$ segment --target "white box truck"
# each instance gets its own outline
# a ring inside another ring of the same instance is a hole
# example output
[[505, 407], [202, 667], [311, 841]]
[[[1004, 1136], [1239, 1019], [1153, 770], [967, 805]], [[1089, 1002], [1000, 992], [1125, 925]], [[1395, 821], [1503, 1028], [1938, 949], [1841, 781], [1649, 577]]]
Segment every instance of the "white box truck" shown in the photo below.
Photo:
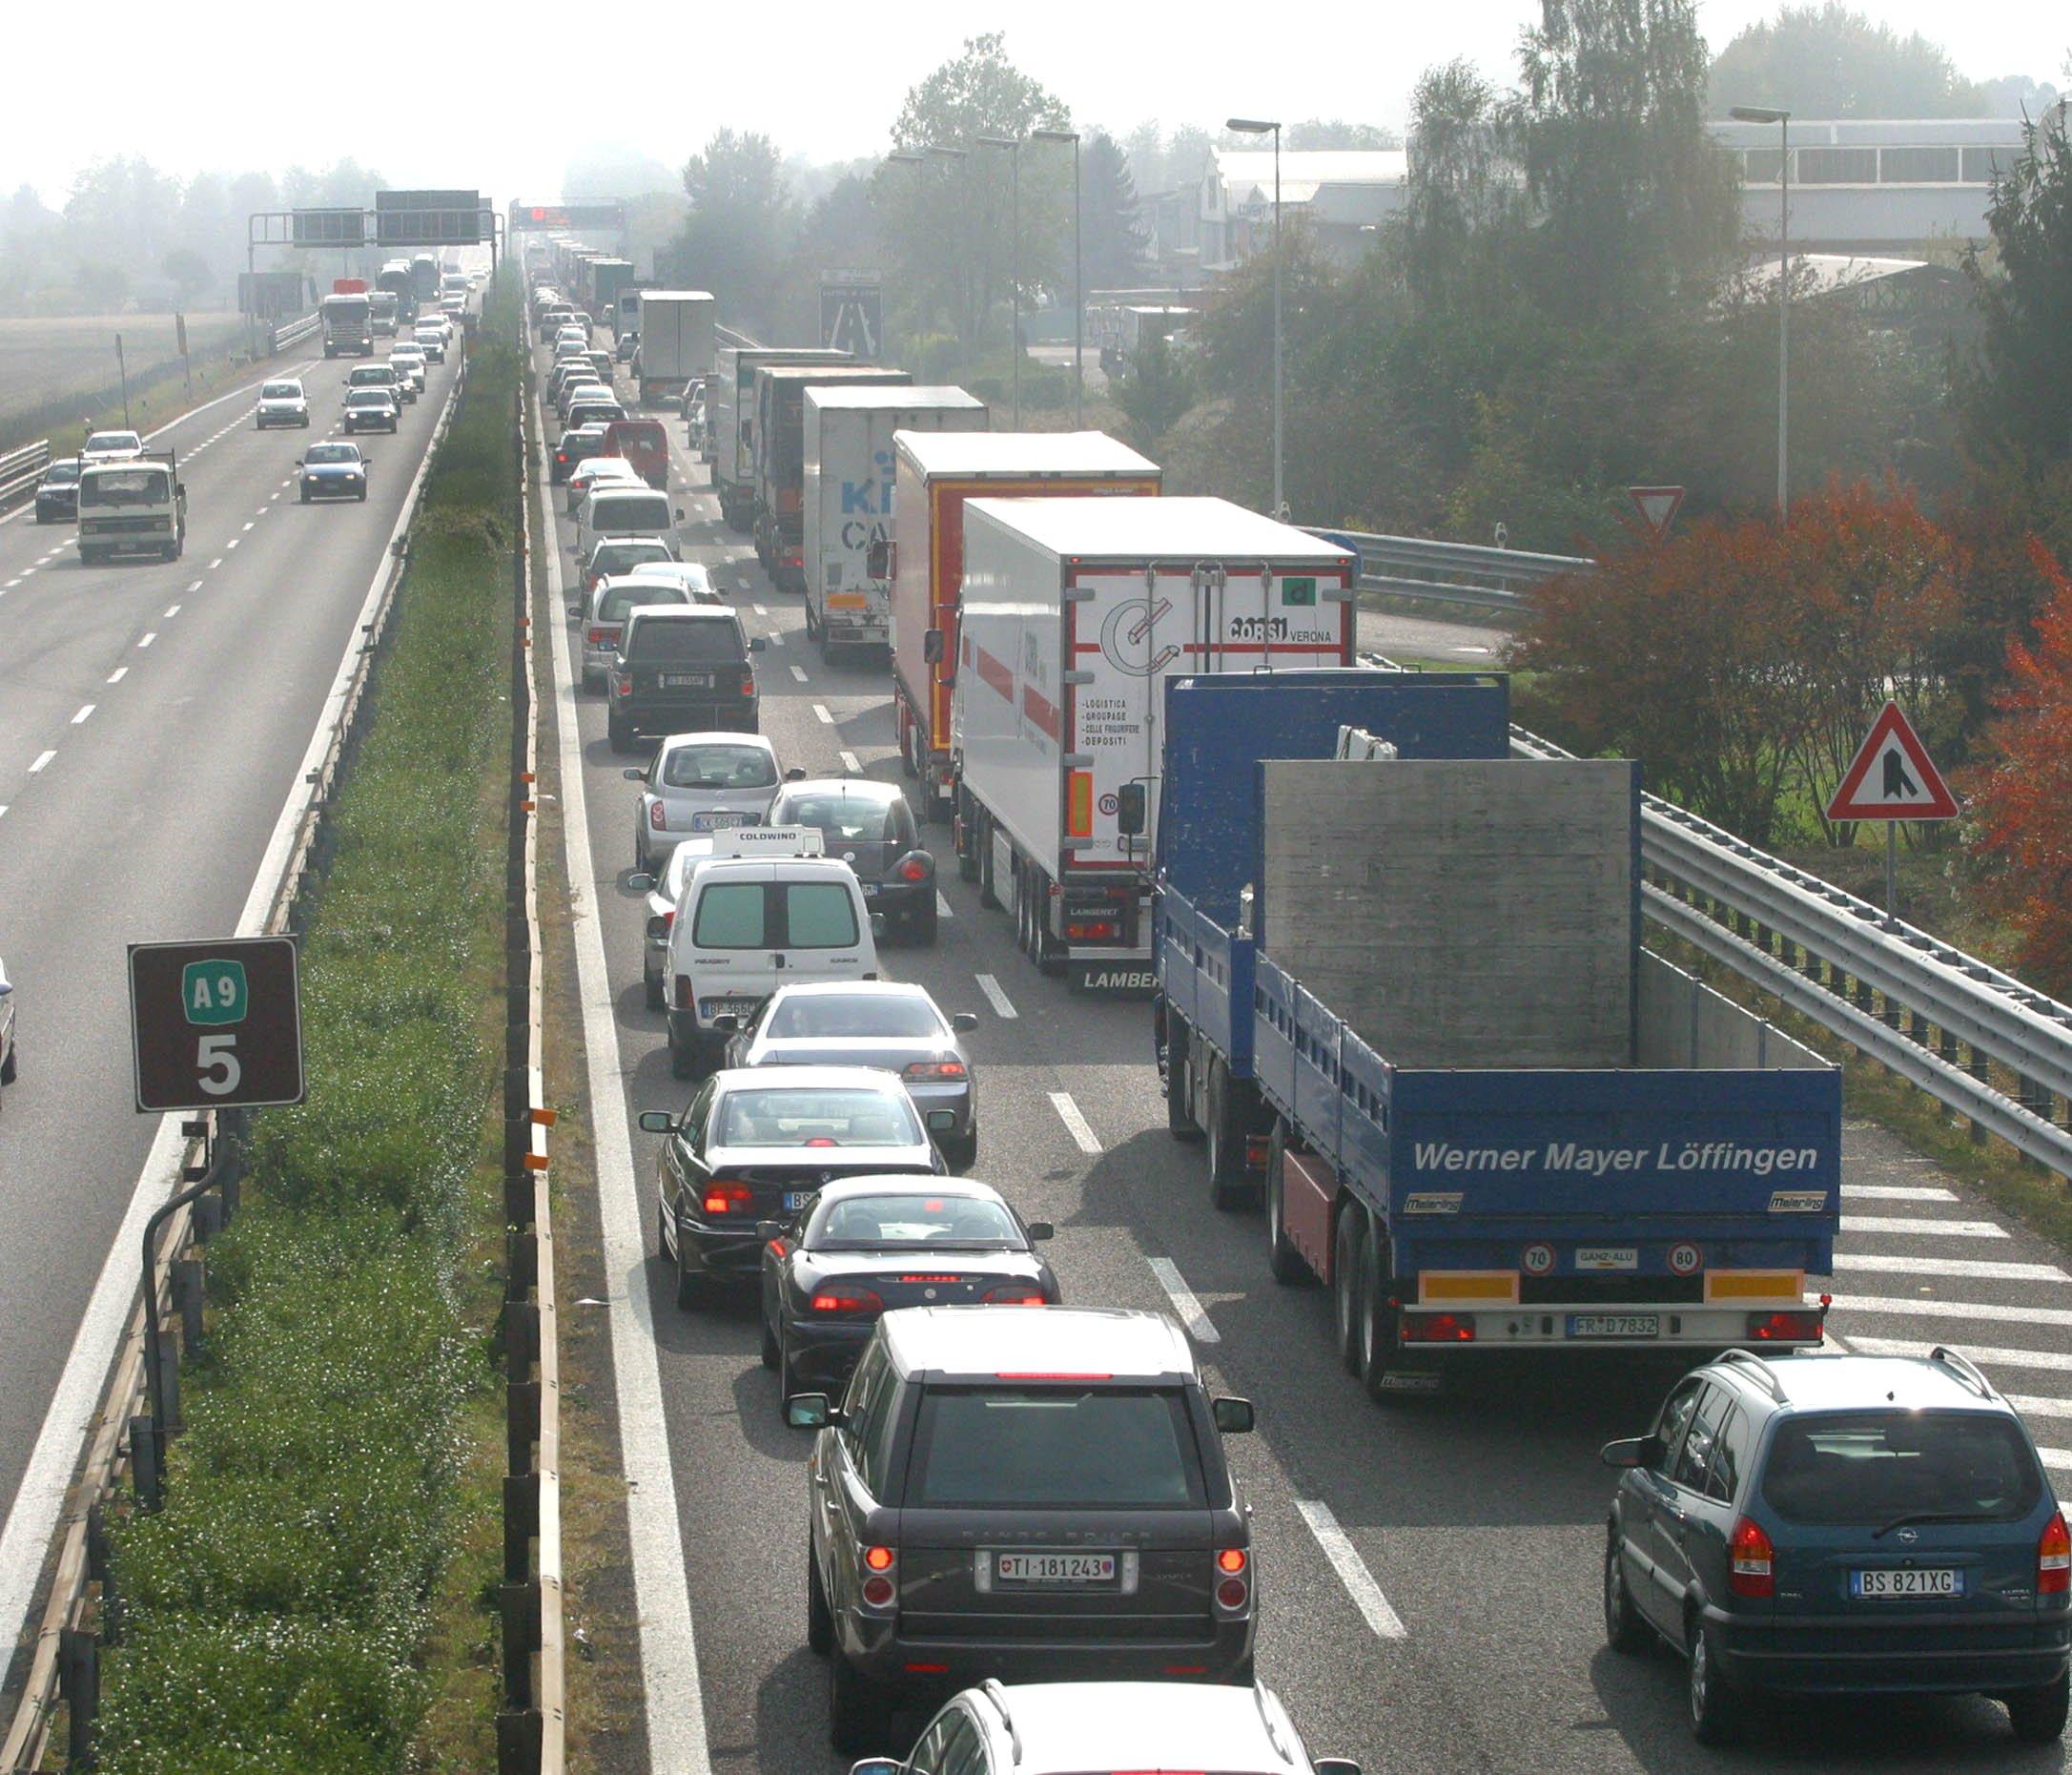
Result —
[[829, 348], [726, 347], [718, 351], [716, 366], [707, 384], [707, 450], [703, 458], [711, 470], [711, 484], [728, 526], [744, 533], [751, 527], [753, 508], [753, 382], [756, 370], [764, 364], [847, 363], [853, 361], [847, 350]]
[[962, 388], [952, 386], [894, 387], [826, 385], [806, 388], [804, 399], [803, 545], [807, 630], [827, 656], [836, 646], [887, 645], [890, 637], [890, 560], [895, 485], [895, 432], [987, 431], [988, 405]]
[[644, 405], [655, 398], [680, 394], [687, 381], [709, 374], [715, 346], [716, 299], [707, 292], [646, 290], [641, 293], [640, 320], [641, 341], [636, 361], [639, 399]]
[[1151, 991], [1149, 900], [1158, 813], [1165, 681], [1206, 672], [1255, 673], [1351, 666], [1356, 643], [1355, 559], [1349, 551], [1219, 498], [971, 498], [963, 507], [963, 571], [951, 738], [963, 857], [975, 863], [983, 899], [1006, 906], [1015, 920], [1018, 946], [1046, 973], [1065, 974], [1079, 990], [1137, 995]]

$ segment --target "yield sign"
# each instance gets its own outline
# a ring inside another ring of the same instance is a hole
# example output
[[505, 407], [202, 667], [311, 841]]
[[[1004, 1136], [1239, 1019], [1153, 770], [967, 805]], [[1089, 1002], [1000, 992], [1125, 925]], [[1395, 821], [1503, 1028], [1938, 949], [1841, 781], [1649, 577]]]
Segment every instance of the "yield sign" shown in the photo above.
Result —
[[1884, 819], [1942, 820], [1956, 817], [1959, 812], [1954, 796], [1930, 759], [1920, 739], [1897, 704], [1889, 700], [1876, 719], [1826, 811], [1832, 821]]
[[1629, 496], [1654, 541], [1662, 541], [1674, 518], [1685, 494], [1685, 487], [1679, 486], [1631, 486], [1627, 489]]

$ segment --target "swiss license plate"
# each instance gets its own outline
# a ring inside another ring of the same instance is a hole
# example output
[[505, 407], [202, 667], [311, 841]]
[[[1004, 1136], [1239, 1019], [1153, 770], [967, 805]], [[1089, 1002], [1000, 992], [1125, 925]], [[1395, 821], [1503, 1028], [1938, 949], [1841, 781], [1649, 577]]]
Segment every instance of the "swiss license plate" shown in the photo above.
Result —
[[1001, 1552], [994, 1555], [996, 1576], [1002, 1583], [1050, 1584], [1108, 1584], [1116, 1581], [1118, 1571], [1116, 1555], [1069, 1552]]
[[864, 895], [868, 898], [872, 898], [877, 896], [880, 890], [880, 884], [873, 882], [866, 882], [861, 884]]
[[658, 676], [658, 685], [663, 688], [710, 688], [713, 681], [710, 673], [662, 672]]
[[786, 1211], [794, 1212], [803, 1209], [816, 1192], [810, 1190], [787, 1190], [783, 1196], [783, 1206]]
[[740, 826], [749, 818], [747, 814], [735, 812], [714, 812], [694, 815], [691, 825], [693, 831], [713, 831]]
[[1861, 1600], [1960, 1597], [1964, 1594], [1962, 1571], [1956, 1568], [1870, 1568], [1851, 1571], [1851, 1596]]
[[1660, 1316], [1655, 1314], [1588, 1313], [1568, 1315], [1568, 1336], [1571, 1338], [1654, 1338], [1660, 1336]]

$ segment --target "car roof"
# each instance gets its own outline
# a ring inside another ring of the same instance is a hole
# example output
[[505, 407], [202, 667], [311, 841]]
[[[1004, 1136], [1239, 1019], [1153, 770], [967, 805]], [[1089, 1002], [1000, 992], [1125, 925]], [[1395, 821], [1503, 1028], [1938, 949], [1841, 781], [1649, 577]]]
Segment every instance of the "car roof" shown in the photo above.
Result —
[[[908, 1193], [995, 1202], [1006, 1207], [1005, 1198], [994, 1187], [975, 1179], [898, 1172], [873, 1175], [868, 1173], [845, 1176], [821, 1187], [817, 1194], [823, 1204], [863, 1194]], [[748, 1069], [757, 1076], [769, 1078], [771, 1068]], [[785, 1077], [808, 1068], [784, 1068]]]
[[1304, 1769], [1299, 1735], [1272, 1692], [1250, 1686], [1168, 1682], [1095, 1682], [991, 1686], [970, 1700], [983, 1719], [989, 1710], [1008, 1718], [1020, 1747], [1016, 1767], [1028, 1775], [1092, 1769]]
[[861, 776], [835, 778], [831, 777], [788, 780], [780, 786], [779, 795], [811, 794], [825, 795], [852, 795], [857, 799], [884, 803], [895, 798], [903, 798], [903, 792], [899, 785]]
[[[1089, 1376], [1109, 1379], [1192, 1378], [1197, 1371], [1183, 1332], [1163, 1313], [1122, 1309], [1054, 1307], [1035, 1315], [1017, 1308], [902, 1309], [886, 1314], [880, 1324], [902, 1371], [930, 1370], [947, 1376], [993, 1379], [1008, 1374]], [[1098, 1766], [1128, 1766], [1105, 1762]]]
[[1953, 1352], [1941, 1359], [1930, 1353], [1919, 1356], [1811, 1353], [1765, 1359], [1734, 1356], [1707, 1365], [1708, 1377], [1723, 1377], [1766, 1399], [1774, 1408], [1796, 1413], [1862, 1410], [1966, 1409], [2008, 1414], [2013, 1409], [1967, 1361]]
[[859, 996], [907, 997], [933, 1000], [926, 987], [915, 981], [880, 980], [805, 981], [791, 982], [779, 987], [773, 998], [791, 999], [827, 996], [851, 997]]
[[723, 743], [755, 749], [774, 755], [774, 745], [766, 735], [721, 730], [712, 730], [674, 733], [667, 736], [660, 742], [658, 751], [664, 753], [680, 746], [708, 745]]
[[890, 1096], [906, 1096], [905, 1088], [896, 1072], [864, 1065], [797, 1065], [793, 1066], [723, 1069], [711, 1075], [720, 1092], [750, 1088], [802, 1089], [866, 1088]]
[[629, 614], [629, 621], [726, 622], [731, 624], [737, 621], [735, 613], [730, 608], [706, 605], [669, 605], [638, 606]]

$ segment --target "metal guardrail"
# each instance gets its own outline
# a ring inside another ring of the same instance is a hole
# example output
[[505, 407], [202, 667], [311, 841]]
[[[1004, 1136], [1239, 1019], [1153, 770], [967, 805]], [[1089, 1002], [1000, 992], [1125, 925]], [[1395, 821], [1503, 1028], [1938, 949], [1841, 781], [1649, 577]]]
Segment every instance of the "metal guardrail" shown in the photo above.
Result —
[[[147, 1411], [143, 1284], [139, 1284], [101, 1408], [88, 1427], [85, 1457], [57, 1531], [54, 1569], [24, 1684], [0, 1746], [0, 1772], [23, 1775], [41, 1769], [61, 1702], [67, 1716], [66, 1767], [84, 1768], [92, 1763], [100, 1650], [120, 1624], [105, 1588], [109, 1574], [106, 1516], [131, 1481], [154, 1495], [165, 1475], [149, 1470], [154, 1451], [179, 1427], [180, 1355], [198, 1352], [203, 1326], [205, 1243], [236, 1210], [242, 1175], [243, 1118], [236, 1112], [215, 1112], [187, 1122], [180, 1181], [198, 1189], [196, 1200], [174, 1212], [159, 1242], [152, 1284], [154, 1310], [171, 1334], [161, 1338], [160, 1388], [169, 1422], [154, 1426]], [[406, 565], [405, 522], [415, 511], [436, 446], [446, 435], [465, 386], [468, 367], [464, 358], [404, 506], [382, 584], [320, 759], [304, 779], [308, 794], [262, 928], [267, 935], [298, 933], [305, 927], [316, 886], [331, 856], [330, 808], [338, 783], [373, 713], [368, 686], [397, 607], [396, 593]]]
[[1312, 533], [1355, 550], [1360, 558], [1360, 588], [1483, 609], [1520, 612], [1529, 607], [1529, 592], [1549, 579], [1567, 575], [1593, 575], [1599, 568], [1595, 560], [1424, 539], [1312, 527]]
[[4, 506], [32, 491], [51, 458], [51, 443], [47, 439], [0, 454], [0, 506]]
[[320, 330], [321, 319], [320, 314], [312, 314], [284, 326], [271, 329], [269, 355], [275, 355], [317, 334]]
[[716, 324], [714, 330], [716, 342], [719, 346], [730, 348], [752, 349], [759, 347], [762, 342], [742, 331], [725, 326]]

